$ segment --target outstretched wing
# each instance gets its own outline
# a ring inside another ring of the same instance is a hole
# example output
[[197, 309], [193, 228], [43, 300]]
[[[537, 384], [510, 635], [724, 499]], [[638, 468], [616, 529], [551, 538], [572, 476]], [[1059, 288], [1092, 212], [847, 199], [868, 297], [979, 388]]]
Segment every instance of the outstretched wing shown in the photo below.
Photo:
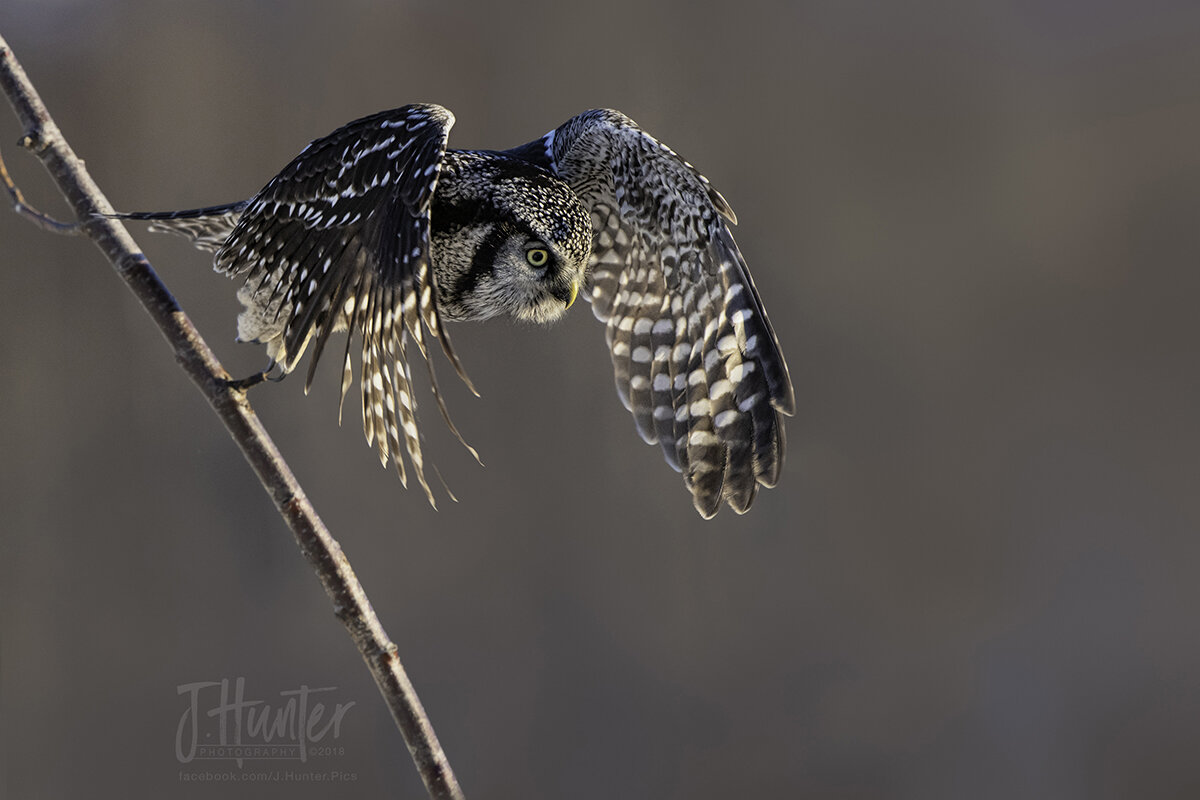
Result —
[[[238, 297], [247, 307], [239, 319], [239, 339], [266, 343], [271, 356], [285, 373], [293, 370], [311, 341], [314, 345], [306, 389], [330, 332], [348, 327], [362, 336], [361, 384], [365, 435], [377, 448], [382, 464], [392, 459], [403, 481], [407, 481], [400, 448], [401, 436], [419, 482], [430, 493], [424, 475], [406, 347], [409, 335], [429, 362], [422, 327], [441, 341], [445, 354], [466, 381], [439, 319], [430, 253], [430, 206], [454, 116], [438, 105], [411, 105], [361, 118], [312, 143], [244, 207], [231, 234], [215, 254], [216, 269], [247, 280]], [[352, 382], [349, 335], [344, 356], [342, 398]]]
[[542, 165], [568, 182], [592, 214], [594, 233], [589, 296], [596, 317], [605, 323], [618, 391], [645, 442], [659, 444], [668, 462], [683, 474], [698, 511], [706, 518], [714, 516], [723, 500], [740, 514], [750, 507], [759, 485], [774, 486], [784, 458], [784, 433], [780, 414], [793, 414], [794, 398], [786, 364], [744, 260], [725, 222], [737, 222], [727, 203], [693, 167], [618, 111], [592, 110], [578, 115], [547, 135], [510, 153]]

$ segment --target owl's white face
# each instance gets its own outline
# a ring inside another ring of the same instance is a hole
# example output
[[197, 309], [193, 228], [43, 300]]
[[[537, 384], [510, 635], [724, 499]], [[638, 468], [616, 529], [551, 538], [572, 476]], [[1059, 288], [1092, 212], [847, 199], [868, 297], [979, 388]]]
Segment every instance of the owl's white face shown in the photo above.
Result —
[[512, 236], [498, 249], [491, 274], [477, 284], [476, 294], [484, 296], [478, 299], [486, 306], [493, 304], [516, 318], [537, 323], [547, 323], [560, 319], [576, 298], [583, 279], [586, 262], [572, 261], [569, 255], [556, 246], [534, 239]]
[[[531, 237], [525, 232], [504, 230], [504, 226], [488, 227], [474, 230], [461, 230], [448, 237], [435, 236], [433, 258], [439, 281], [439, 311], [444, 319], [480, 321], [505, 314], [525, 321], [548, 323], [560, 319], [574, 301], [583, 283], [587, 260], [567, 252], [555, 244]], [[474, 257], [469, 260], [458, 255], [468, 249]]]

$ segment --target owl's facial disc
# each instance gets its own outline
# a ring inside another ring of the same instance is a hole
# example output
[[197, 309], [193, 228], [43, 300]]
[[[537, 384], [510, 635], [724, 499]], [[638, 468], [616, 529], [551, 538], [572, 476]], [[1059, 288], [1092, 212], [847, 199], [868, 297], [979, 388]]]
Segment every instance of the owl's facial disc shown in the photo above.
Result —
[[522, 245], [523, 263], [518, 264], [516, 258], [499, 258], [495, 266], [497, 270], [508, 272], [509, 278], [506, 282], [520, 289], [511, 310], [516, 318], [536, 322], [550, 322], [560, 318], [576, 299], [582, 277], [582, 266], [573, 262], [569, 253], [563, 252], [561, 247], [531, 238]]

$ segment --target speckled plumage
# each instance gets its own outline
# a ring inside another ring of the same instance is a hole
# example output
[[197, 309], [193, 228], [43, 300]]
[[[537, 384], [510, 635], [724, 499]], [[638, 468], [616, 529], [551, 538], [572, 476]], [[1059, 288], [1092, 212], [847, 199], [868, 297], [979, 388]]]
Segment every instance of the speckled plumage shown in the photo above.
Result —
[[[759, 485], [774, 486], [785, 454], [781, 414], [793, 414], [793, 392], [784, 359], [743, 259], [725, 223], [736, 221], [727, 203], [693, 167], [617, 111], [586, 111], [535, 141], [504, 152], [448, 150], [445, 145], [454, 116], [437, 105], [412, 105], [362, 118], [314, 142], [250, 201], [183, 212], [122, 215], [155, 222], [153, 227], [183, 234], [214, 254], [217, 271], [246, 278], [238, 296], [246, 307], [239, 319], [239, 339], [264, 343], [283, 374], [293, 371], [309, 344], [314, 345], [308, 380], [331, 332], [347, 329], [360, 335], [364, 431], [385, 465], [389, 458], [406, 481], [401, 441], [419, 481], [433, 500], [425, 479], [407, 348], [410, 338], [426, 361], [435, 395], [448, 424], [428, 356], [425, 332], [436, 339], [464, 381], [466, 377], [441, 321], [480, 320], [502, 314], [545, 323], [562, 316], [580, 286], [605, 328], [620, 399], [632, 413], [643, 440], [660, 446], [669, 465], [682, 472], [697, 509], [707, 519], [726, 501], [739, 514], [749, 508]], [[354, 380], [349, 336], [343, 358], [343, 398]]]

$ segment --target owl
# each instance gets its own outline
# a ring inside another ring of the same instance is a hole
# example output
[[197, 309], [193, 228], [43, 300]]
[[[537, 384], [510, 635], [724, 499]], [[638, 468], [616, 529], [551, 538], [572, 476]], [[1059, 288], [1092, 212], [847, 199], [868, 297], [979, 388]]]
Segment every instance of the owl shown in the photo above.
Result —
[[785, 439], [781, 416], [794, 413], [793, 391], [784, 357], [744, 260], [728, 228], [737, 219], [725, 200], [696, 169], [617, 110], [587, 110], [530, 143], [504, 151], [459, 150], [446, 147], [454, 116], [441, 106], [421, 103], [366, 116], [312, 142], [251, 200], [176, 212], [121, 214], [119, 218], [151, 220], [152, 228], [186, 235], [198, 247], [213, 251], [216, 271], [245, 280], [239, 291], [238, 340], [265, 344], [272, 364], [262, 375], [281, 378], [294, 370], [310, 346], [306, 392], [331, 333], [347, 330], [342, 357], [342, 399], [356, 381], [351, 342], [360, 342], [357, 372], [365, 437], [407, 486], [406, 459], [429, 499], [413, 388], [412, 361], [425, 363], [433, 396], [449, 429], [458, 436], [438, 389], [430, 352], [432, 339], [473, 392], [444, 323], [507, 316], [539, 323], [554, 322], [582, 295], [604, 326], [619, 398], [634, 417], [637, 432], [682, 475], [698, 513], [710, 519], [724, 502], [740, 514], [749, 509], [759, 486], [775, 486], [784, 459]]

